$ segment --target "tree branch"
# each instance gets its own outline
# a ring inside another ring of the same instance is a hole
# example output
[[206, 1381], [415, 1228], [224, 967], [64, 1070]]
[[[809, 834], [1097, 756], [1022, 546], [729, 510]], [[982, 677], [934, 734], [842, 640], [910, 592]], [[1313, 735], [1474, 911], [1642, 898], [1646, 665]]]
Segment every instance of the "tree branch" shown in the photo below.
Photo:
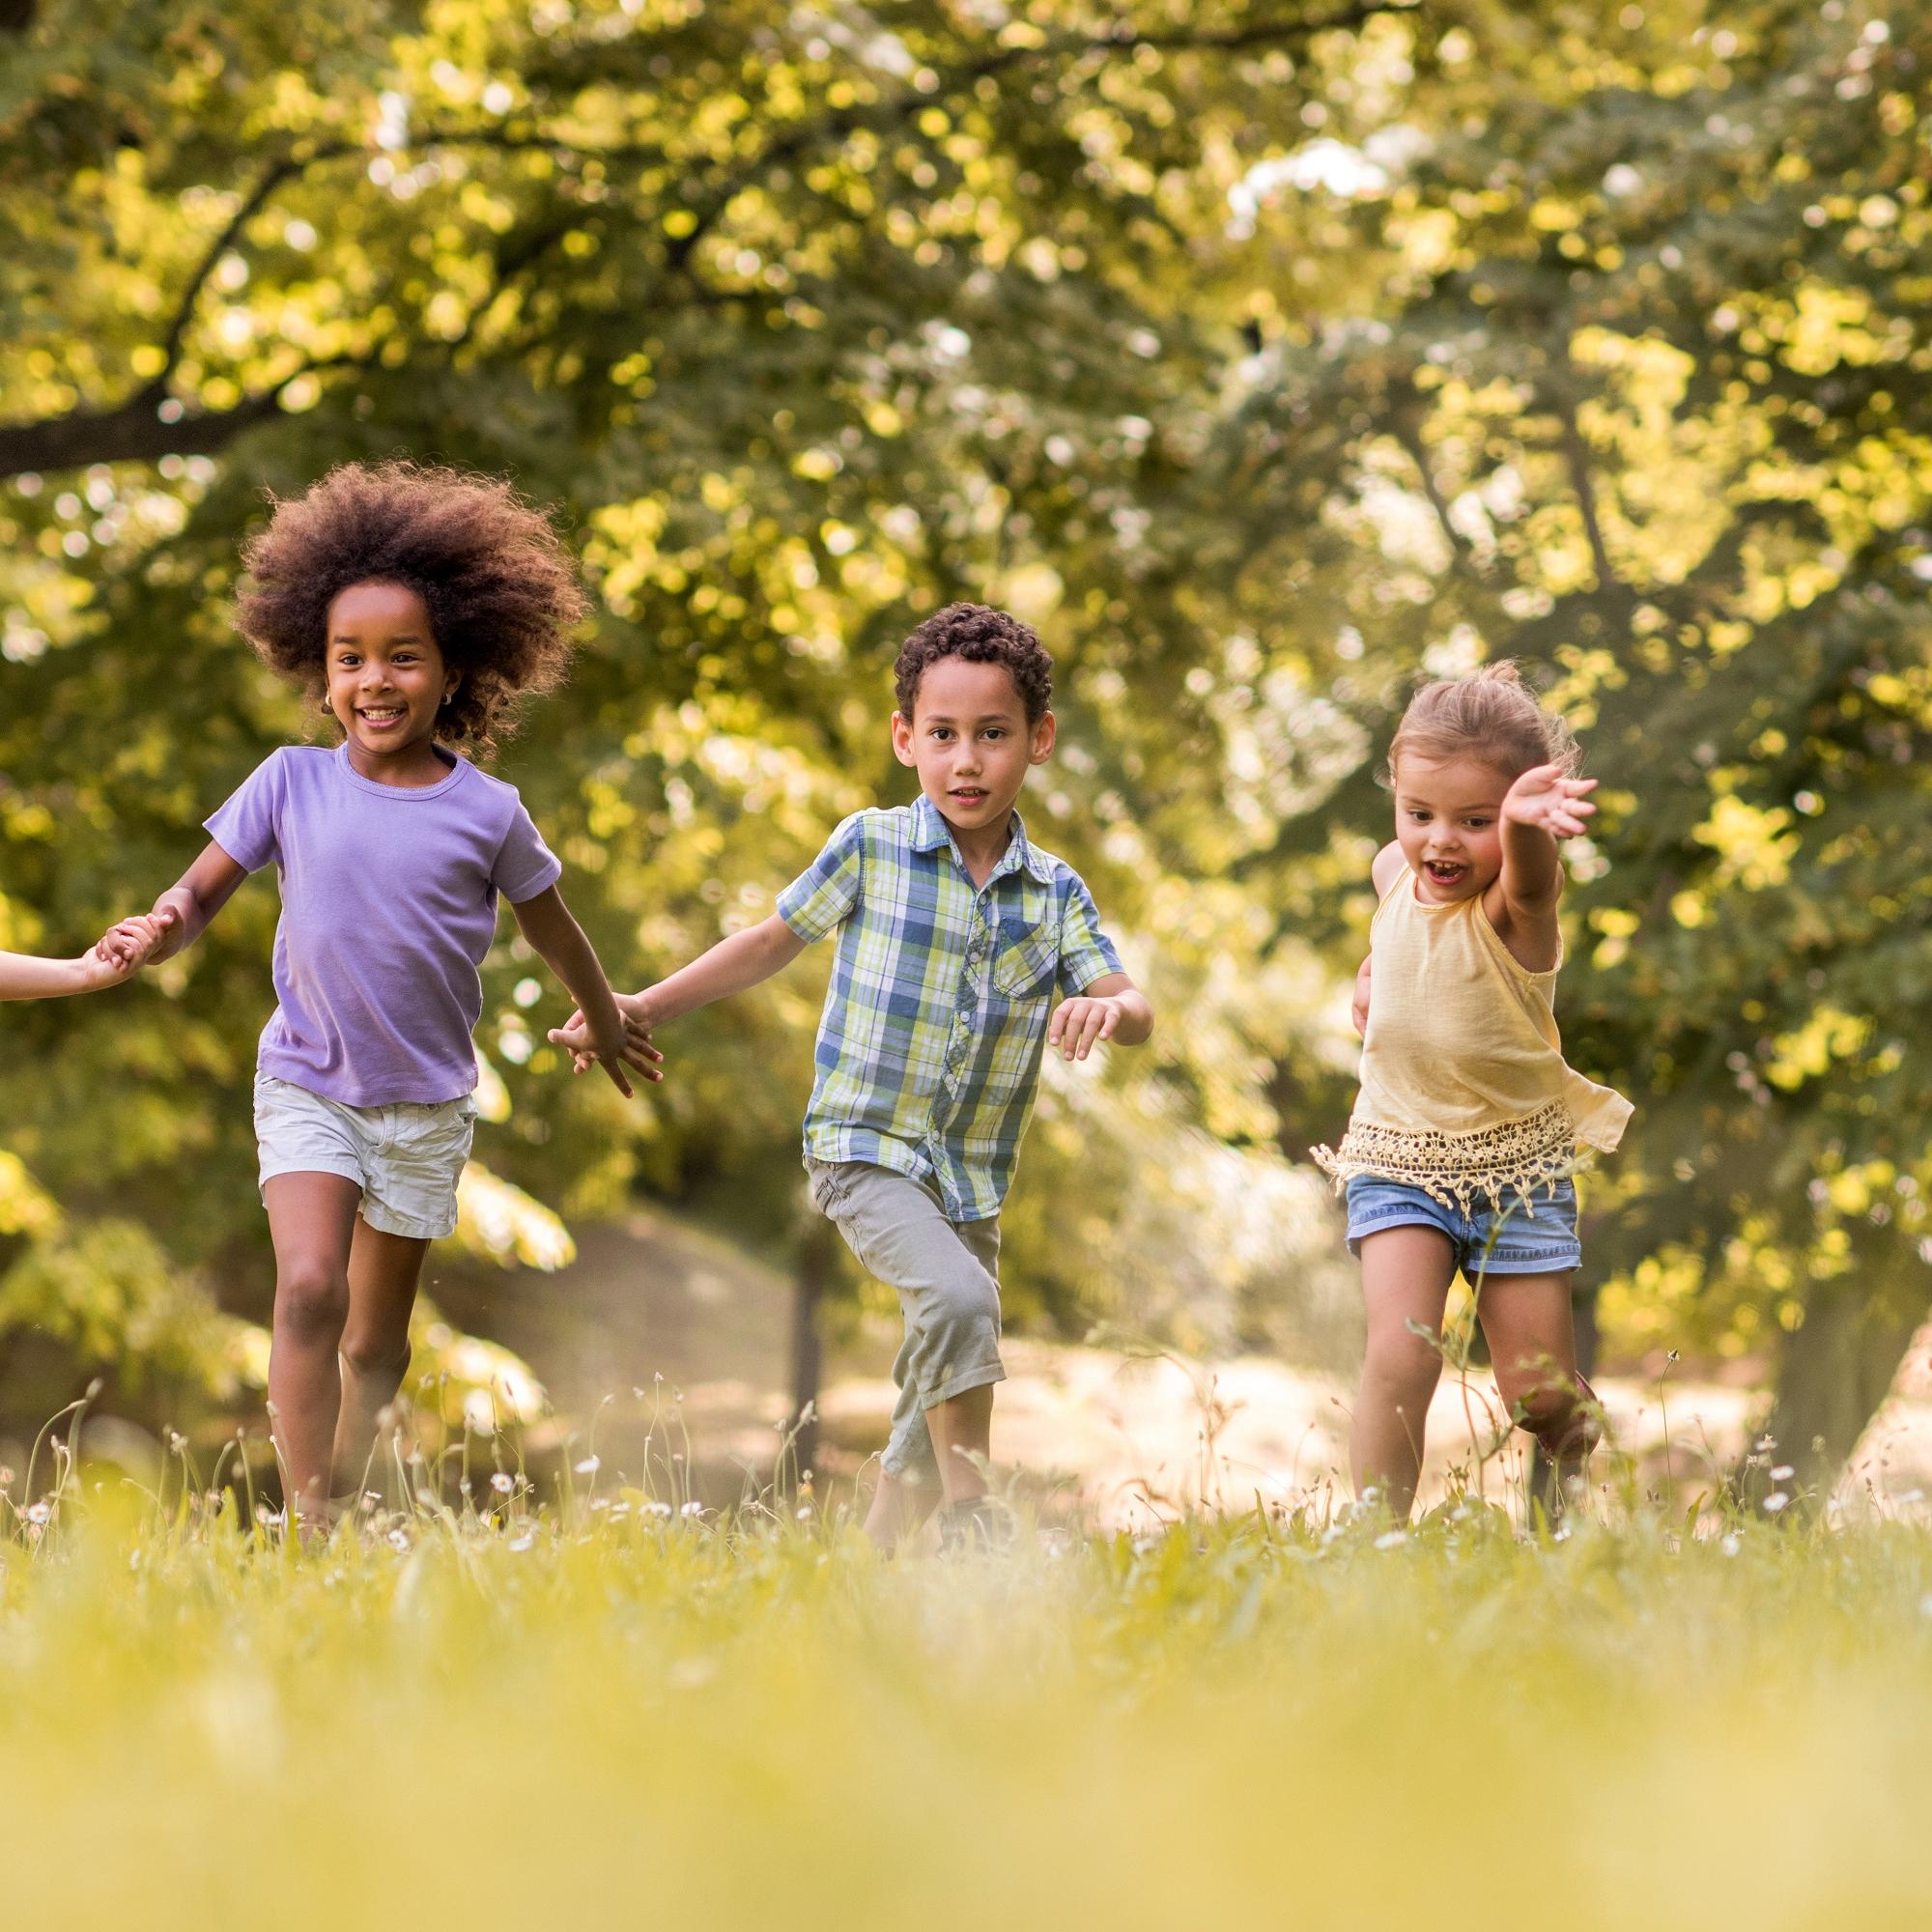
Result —
[[215, 268], [250, 221], [282, 183], [300, 171], [302, 164], [285, 156], [270, 166], [204, 254], [180, 299], [161, 347], [162, 367], [147, 390], [157, 401], [166, 394], [168, 382], [179, 360], [181, 347], [201, 293]]
[[1593, 560], [1600, 590], [1625, 589], [1611, 560], [1604, 537], [1589, 452], [1577, 422], [1575, 412], [1568, 397], [1558, 396], [1548, 400], [1561, 425], [1559, 445], [1567, 467]]

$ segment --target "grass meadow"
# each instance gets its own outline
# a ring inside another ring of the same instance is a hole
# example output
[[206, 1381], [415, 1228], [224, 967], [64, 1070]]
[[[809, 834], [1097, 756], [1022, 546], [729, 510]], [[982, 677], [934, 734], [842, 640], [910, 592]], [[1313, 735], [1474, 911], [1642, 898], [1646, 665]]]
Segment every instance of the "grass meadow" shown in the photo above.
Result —
[[1901, 1521], [1684, 1520], [1601, 1499], [1555, 1538], [1464, 1501], [1406, 1531], [1311, 1512], [1188, 1520], [1141, 1537], [1024, 1528], [1010, 1554], [879, 1561], [841, 1510], [754, 1507], [722, 1516], [583, 1471], [540, 1507], [518, 1471], [475, 1475], [461, 1510], [419, 1486], [406, 1509], [373, 1503], [318, 1549], [290, 1542], [228, 1490], [155, 1493], [67, 1466], [50, 1504], [0, 1508], [0, 1922], [9, 1927], [337, 1927], [426, 1921], [468, 1927], [1489, 1926], [1545, 1921], [1570, 1928], [1908, 1928], [1932, 1922], [1932, 1532]]

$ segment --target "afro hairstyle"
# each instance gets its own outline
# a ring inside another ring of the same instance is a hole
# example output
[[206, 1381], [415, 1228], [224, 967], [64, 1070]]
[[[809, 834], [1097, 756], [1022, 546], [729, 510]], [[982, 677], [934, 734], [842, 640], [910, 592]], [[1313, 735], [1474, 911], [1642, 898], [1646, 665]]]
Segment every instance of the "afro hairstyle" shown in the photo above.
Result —
[[587, 607], [574, 564], [548, 519], [502, 479], [402, 461], [337, 466], [298, 497], [272, 500], [271, 520], [243, 545], [244, 582], [238, 602], [241, 628], [264, 662], [316, 697], [326, 692], [328, 610], [341, 591], [364, 582], [400, 584], [422, 598], [440, 653], [462, 681], [439, 722], [439, 735], [488, 753], [513, 729], [520, 699], [555, 688], [567, 673], [574, 647], [570, 635]]

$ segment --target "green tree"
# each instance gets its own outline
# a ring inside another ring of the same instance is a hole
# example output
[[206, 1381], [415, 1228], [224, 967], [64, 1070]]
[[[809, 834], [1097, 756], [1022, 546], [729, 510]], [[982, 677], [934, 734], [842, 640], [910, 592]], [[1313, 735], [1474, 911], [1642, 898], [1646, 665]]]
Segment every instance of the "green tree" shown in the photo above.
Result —
[[[1062, 651], [1065, 755], [1037, 807], [1040, 834], [1091, 872], [1118, 921], [1155, 947], [1190, 915], [1133, 830], [1132, 798], [1190, 754], [1105, 737], [1123, 679], [1157, 708], [1184, 678], [1186, 639], [1148, 654], [1107, 584], [1138, 558], [1138, 470], [1157, 483], [1152, 425], [1208, 393], [1219, 323], [1198, 313], [1230, 185], [1293, 123], [1311, 48], [1339, 61], [1380, 7], [983, 10], [448, 4], [396, 34], [388, 9], [101, 8], [74, 0], [39, 9], [0, 80], [0, 436], [8, 698], [0, 725], [7, 930], [15, 945], [74, 945], [179, 870], [205, 812], [270, 745], [309, 724], [228, 633], [235, 545], [268, 491], [294, 492], [336, 459], [400, 451], [508, 470], [568, 518], [602, 597], [579, 677], [509, 766], [573, 871], [572, 896], [621, 977], [648, 976], [761, 911], [844, 810], [905, 787], [884, 746], [885, 668], [907, 628], [952, 596], [1000, 596], [1040, 617]], [[141, 991], [9, 1019], [0, 1067], [15, 1151], [71, 1214], [131, 1213], [257, 1315], [261, 1276], [242, 1092], [264, 999], [270, 895], [251, 890], [203, 946]], [[482, 1044], [508, 1102], [486, 1157], [503, 1176], [574, 1213], [611, 1207], [631, 1184], [729, 1207], [750, 1237], [787, 1238], [815, 988], [808, 975], [683, 1030], [663, 1104], [637, 1118], [558, 1077], [528, 960], [513, 941], [490, 964]], [[1126, 1274], [1159, 1288], [1157, 1257], [1066, 1250], [1048, 1205], [1089, 1163], [1100, 1127], [1042, 1137], [1044, 1182], [1014, 1283], [1021, 1305], [1118, 1305]], [[1251, 1056], [1210, 1077], [1178, 1034], [1165, 1065], [1255, 1114]], [[1149, 1122], [1170, 1117], [1159, 1066], [1142, 1075]], [[1169, 979], [1227, 942], [1196, 929]]]

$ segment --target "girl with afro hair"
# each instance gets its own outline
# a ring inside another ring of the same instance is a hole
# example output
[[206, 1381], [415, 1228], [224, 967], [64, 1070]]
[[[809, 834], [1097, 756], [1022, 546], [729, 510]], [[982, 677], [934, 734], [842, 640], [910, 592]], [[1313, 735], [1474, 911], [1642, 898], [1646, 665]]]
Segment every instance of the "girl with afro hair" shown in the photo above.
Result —
[[628, 1097], [627, 1067], [655, 1080], [657, 1053], [620, 1019], [601, 964], [556, 888], [561, 869], [510, 785], [478, 770], [461, 748], [490, 751], [523, 696], [554, 688], [564, 675], [584, 599], [550, 523], [502, 481], [396, 462], [339, 468], [274, 514], [245, 547], [240, 625], [263, 660], [300, 686], [337, 731], [335, 746], [278, 748], [207, 822], [211, 841], [146, 919], [124, 922], [99, 942], [103, 957], [137, 966], [189, 947], [248, 874], [273, 862], [283, 895], [271, 975], [279, 1002], [261, 1037], [254, 1097], [262, 1189], [278, 1267], [269, 1398], [293, 1521], [321, 1527], [335, 1490], [359, 1484], [382, 1409], [397, 1395], [410, 1355], [409, 1323], [427, 1245], [456, 1228], [456, 1190], [472, 1140], [481, 963], [495, 934], [498, 897], [586, 1015], [594, 1058]]

